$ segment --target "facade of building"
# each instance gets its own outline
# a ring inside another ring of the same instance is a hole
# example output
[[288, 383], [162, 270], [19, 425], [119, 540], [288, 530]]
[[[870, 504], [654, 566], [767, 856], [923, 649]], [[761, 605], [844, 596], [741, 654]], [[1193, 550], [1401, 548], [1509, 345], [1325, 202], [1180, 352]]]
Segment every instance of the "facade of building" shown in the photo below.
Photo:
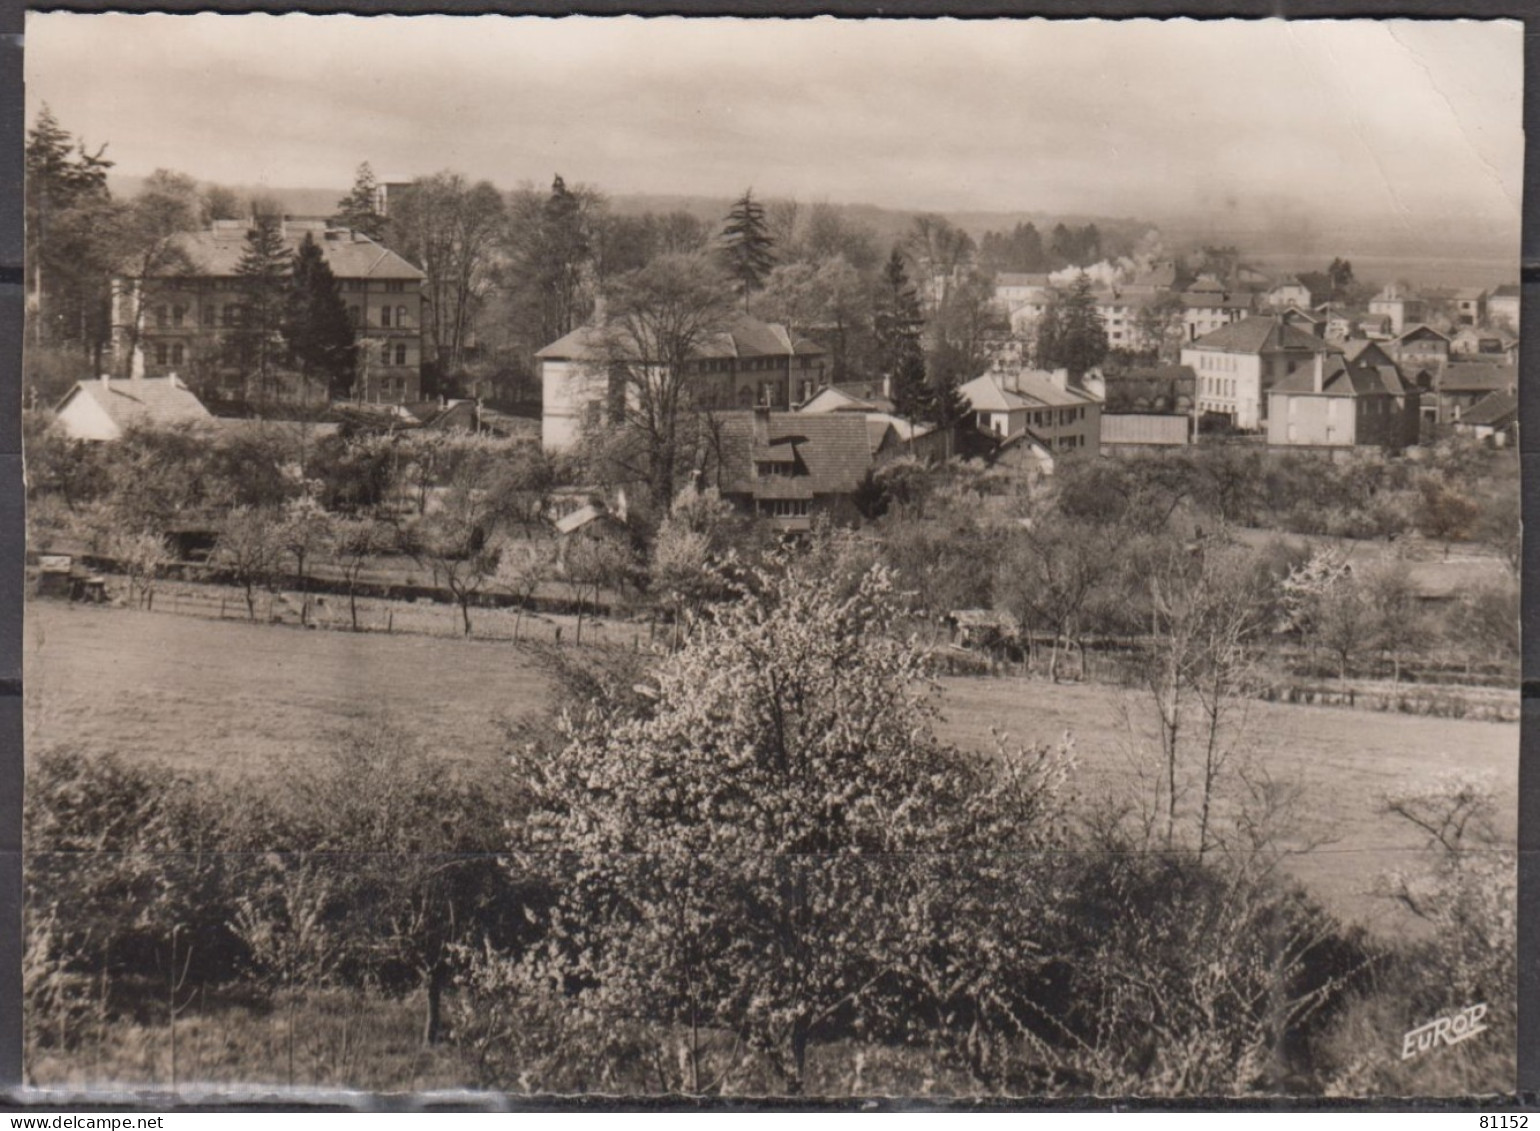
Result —
[[1436, 407], [1436, 422], [1445, 425], [1460, 424], [1464, 413], [1494, 393], [1505, 392], [1516, 392], [1518, 385], [1518, 367], [1511, 365], [1480, 361], [1461, 360], [1450, 364], [1437, 376], [1434, 386]]
[[1408, 369], [1425, 369], [1436, 371], [1449, 362], [1451, 344], [1449, 336], [1430, 326], [1419, 323], [1406, 329], [1389, 344], [1389, 350], [1396, 360]]
[[989, 372], [961, 386], [958, 391], [967, 402], [977, 430], [1000, 443], [1030, 437], [1054, 455], [1071, 452], [1093, 456], [1099, 454], [1101, 402], [1091, 391], [1073, 386], [1066, 371], [1021, 370], [1010, 372]]
[[1387, 340], [1393, 337], [1392, 320], [1389, 315], [1362, 310], [1347, 309], [1335, 304], [1319, 305], [1315, 310], [1316, 315], [1324, 320], [1325, 336], [1328, 340], [1340, 342], [1359, 337], [1365, 337]]
[[1182, 348], [1181, 363], [1194, 371], [1197, 382], [1196, 396], [1198, 413], [1227, 416], [1234, 427], [1245, 430], [1261, 429], [1267, 418], [1266, 394], [1274, 385], [1321, 354], [1341, 353], [1341, 348], [1287, 323], [1279, 316], [1254, 316], [1218, 330]]
[[1251, 314], [1252, 303], [1249, 297], [1213, 290], [1193, 290], [1182, 295], [1184, 340], [1189, 343], [1246, 318]]
[[1487, 297], [1487, 320], [1492, 326], [1504, 329], [1515, 335], [1520, 334], [1521, 287], [1515, 284], [1505, 284], [1494, 289]]
[[1267, 426], [1268, 444], [1281, 447], [1348, 447], [1373, 446], [1397, 451], [1417, 442], [1419, 429], [1418, 398], [1413, 390], [1409, 397], [1392, 367], [1380, 367], [1351, 361], [1342, 355], [1317, 353], [1313, 361], [1280, 380], [1268, 391], [1269, 407]]
[[[184, 234], [175, 241], [188, 266], [147, 279], [116, 278], [113, 282], [112, 318], [114, 353], [121, 372], [133, 348], [132, 372], [152, 378], [196, 372], [208, 376], [221, 392], [238, 392], [238, 378], [220, 361], [226, 336], [241, 325], [243, 302], [237, 267], [245, 250], [250, 226], [246, 221], [216, 221], [209, 230]], [[287, 221], [282, 222], [283, 243], [294, 253], [308, 235], [319, 246], [338, 284], [358, 334], [358, 369], [353, 398], [369, 402], [406, 403], [420, 400], [424, 317], [423, 272], [392, 251], [361, 234], [319, 221]], [[137, 325], [137, 350], [132, 346]]]
[[1296, 277], [1290, 275], [1268, 291], [1266, 296], [1268, 305], [1277, 308], [1297, 307], [1307, 311], [1315, 305], [1315, 299], [1309, 288]]
[[55, 411], [58, 425], [70, 439], [102, 442], [117, 440], [132, 427], [169, 427], [213, 422], [214, 418], [194, 394], [175, 376], [153, 378], [116, 379], [111, 377], [79, 382], [60, 401]]
[[[750, 409], [759, 406], [788, 412], [793, 405], [807, 403], [827, 382], [827, 355], [823, 348], [804, 338], [793, 339], [784, 327], [739, 314], [719, 332], [705, 337], [683, 376], [692, 407], [702, 410]], [[583, 326], [536, 352], [542, 389], [542, 441], [547, 450], [568, 450], [576, 443], [584, 428], [605, 421], [613, 397], [624, 395], [623, 367], [646, 368], [651, 359], [621, 364], [616, 355], [625, 351], [609, 339], [601, 326]]]
[[1101, 416], [1100, 450], [1108, 454], [1187, 446], [1192, 442], [1194, 423], [1191, 414], [1142, 412], [1115, 413], [1107, 412]]
[[1460, 288], [1455, 291], [1453, 298], [1456, 314], [1457, 325], [1463, 327], [1477, 327], [1485, 324], [1487, 320], [1487, 291], [1479, 288]]
[[1369, 303], [1369, 313], [1387, 316], [1390, 320], [1390, 333], [1398, 335], [1410, 326], [1425, 319], [1425, 302], [1407, 287], [1393, 283], [1382, 289]]

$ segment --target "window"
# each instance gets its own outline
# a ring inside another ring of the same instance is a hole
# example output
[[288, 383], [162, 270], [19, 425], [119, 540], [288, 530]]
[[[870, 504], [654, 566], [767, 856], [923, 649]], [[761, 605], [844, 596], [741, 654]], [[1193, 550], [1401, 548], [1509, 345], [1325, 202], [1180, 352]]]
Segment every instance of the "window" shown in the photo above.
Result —
[[407, 347], [405, 343], [397, 343], [395, 346], [395, 364], [399, 366], [403, 366], [407, 364]]
[[157, 328], [165, 328], [168, 323], [168, 308], [164, 305], [160, 305], [155, 308], [154, 316]]
[[759, 512], [762, 516], [781, 517], [806, 517], [809, 512], [809, 501], [804, 499], [781, 499], [777, 500], [760, 500], [759, 505]]
[[381, 363], [387, 365], [391, 365], [392, 349], [391, 344], [387, 343], [381, 347]]
[[380, 326], [388, 328], [392, 326], [392, 311], [390, 306], [386, 305], [380, 309]]
[[396, 280], [394, 281], [387, 281], [385, 285], [385, 291], [392, 293], [401, 293], [405, 291], [406, 285], [405, 281]]
[[170, 352], [170, 363], [174, 366], [180, 366], [184, 363], [185, 357], [185, 346], [181, 343], [173, 343]]
[[205, 327], [212, 327], [216, 324], [217, 311], [214, 305], [210, 304], [203, 307], [202, 312], [202, 322]]
[[408, 308], [404, 305], [396, 307], [396, 326], [405, 328], [408, 324]]
[[164, 342], [157, 342], [155, 345], [155, 360], [157, 365], [164, 366], [168, 363], [168, 344]]

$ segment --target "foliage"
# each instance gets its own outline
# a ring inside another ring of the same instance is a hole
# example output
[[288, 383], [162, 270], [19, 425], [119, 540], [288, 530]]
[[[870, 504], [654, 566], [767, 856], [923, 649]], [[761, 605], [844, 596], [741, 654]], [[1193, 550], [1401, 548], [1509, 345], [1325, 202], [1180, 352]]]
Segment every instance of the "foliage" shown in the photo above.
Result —
[[1014, 853], [1044, 848], [1054, 835], [1052, 795], [1061, 769], [1052, 755], [1003, 752], [993, 766], [942, 746], [929, 735], [921, 655], [884, 634], [894, 612], [887, 571], [869, 571], [850, 595], [837, 594], [828, 580], [783, 560], [780, 572], [755, 572], [756, 597], [725, 607], [653, 675], [652, 707], [639, 715], [571, 725], [565, 750], [525, 753], [520, 770], [533, 789], [535, 810], [513, 845], [519, 875], [548, 875], [553, 860], [565, 861], [543, 958], [552, 979], [578, 987], [569, 1007], [619, 1019], [643, 1016], [679, 1037], [689, 1091], [703, 1091], [710, 1082], [699, 1072], [702, 1030], [724, 1030], [768, 1056], [792, 1093], [803, 1084], [808, 1042], [841, 1033], [925, 1039], [954, 1026], [1013, 1025], [1004, 987], [1033, 967], [1035, 881]]
[[259, 218], [249, 232], [235, 271], [241, 302], [239, 324], [225, 332], [226, 360], [239, 371], [243, 382], [243, 399], [263, 401], [277, 390], [279, 366], [284, 359], [283, 333], [293, 258], [284, 240], [281, 218]]
[[331, 217], [331, 222], [359, 232], [376, 241], [384, 240], [387, 224], [386, 218], [377, 210], [380, 189], [374, 173], [368, 161], [358, 165], [353, 186], [347, 195], [338, 201], [336, 214]]
[[1082, 271], [1066, 290], [1054, 292], [1038, 324], [1035, 352], [1036, 365], [1045, 369], [1067, 368], [1074, 375], [1082, 375], [1100, 364], [1106, 355], [1108, 343], [1090, 277]]
[[679, 472], [693, 449], [698, 420], [688, 378], [696, 350], [727, 326], [731, 314], [720, 275], [707, 257], [667, 255], [614, 281], [608, 292], [608, 322], [604, 334], [605, 367], [619, 378], [611, 394], [610, 421], [620, 423], [626, 443], [610, 448], [609, 459], [628, 475], [645, 484], [656, 507], [673, 498]]
[[461, 369], [476, 316], [492, 288], [497, 241], [507, 214], [502, 195], [486, 180], [472, 184], [462, 175], [446, 171], [416, 179], [392, 206], [391, 229], [402, 254], [425, 272], [424, 294], [426, 299], [428, 340], [433, 359], [442, 372], [453, 376]]
[[889, 380], [896, 413], [912, 420], [928, 420], [933, 415], [934, 403], [933, 391], [927, 381], [922, 337], [923, 321], [919, 300], [909, 280], [902, 253], [895, 247], [883, 272], [880, 296], [875, 315], [876, 362], [880, 370]]
[[743, 298], [746, 310], [749, 296], [762, 288], [775, 262], [774, 241], [769, 231], [764, 206], [752, 198], [752, 190], [746, 190], [729, 211], [721, 235], [721, 258], [725, 272], [734, 280], [737, 293]]
[[342, 399], [352, 390], [355, 373], [357, 349], [354, 330], [338, 283], [315, 240], [307, 233], [294, 260], [283, 321], [283, 333], [288, 351], [288, 359], [306, 381], [320, 380], [329, 399]]
[[250, 619], [255, 620], [256, 589], [271, 586], [281, 572], [283, 548], [280, 538], [280, 518], [267, 508], [239, 507], [227, 512], [221, 524], [211, 561], [225, 570], [243, 591]]

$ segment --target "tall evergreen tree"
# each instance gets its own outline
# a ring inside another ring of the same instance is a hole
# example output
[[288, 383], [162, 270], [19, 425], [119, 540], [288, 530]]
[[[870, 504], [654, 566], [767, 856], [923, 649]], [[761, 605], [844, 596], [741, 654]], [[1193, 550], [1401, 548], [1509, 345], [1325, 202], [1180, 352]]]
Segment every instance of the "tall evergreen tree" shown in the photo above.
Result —
[[876, 357], [880, 370], [890, 381], [889, 391], [897, 413], [910, 419], [930, 419], [936, 405], [927, 380], [922, 336], [923, 322], [919, 301], [908, 277], [903, 253], [895, 247], [883, 272], [879, 303], [875, 315]]
[[63, 128], [45, 103], [27, 135], [25, 151], [25, 203], [28, 304], [34, 346], [49, 338], [76, 341], [90, 349], [105, 331], [106, 276], [110, 274], [102, 234], [110, 199], [105, 176], [114, 163], [104, 157], [105, 145], [92, 153]]
[[539, 238], [536, 242], [540, 251], [538, 269], [541, 277], [542, 337], [545, 342], [553, 341], [570, 332], [581, 320], [583, 313], [583, 285], [585, 271], [591, 260], [591, 244], [584, 220], [583, 202], [578, 195], [568, 190], [562, 177], [555, 175], [550, 194], [542, 208]]
[[1037, 347], [1037, 364], [1044, 368], [1067, 368], [1072, 375], [1081, 376], [1102, 362], [1108, 349], [1105, 325], [1099, 313], [1091, 279], [1082, 271], [1066, 291], [1061, 291], [1053, 298], [1039, 323]]
[[340, 399], [349, 393], [354, 379], [356, 362], [356, 337], [339, 286], [319, 246], [308, 233], [295, 258], [287, 297], [283, 329], [290, 363], [306, 381], [322, 381], [332, 399]]
[[234, 361], [243, 378], [244, 396], [250, 400], [254, 386], [258, 399], [265, 399], [276, 387], [278, 368], [284, 357], [282, 331], [286, 309], [292, 256], [284, 240], [281, 220], [264, 216], [249, 230], [241, 258], [236, 266], [237, 286], [242, 298], [240, 323], [230, 331], [229, 339]]
[[365, 162], [358, 166], [353, 187], [347, 195], [338, 201], [337, 212], [331, 219], [333, 223], [350, 228], [375, 240], [385, 239], [386, 219], [378, 210], [379, 196], [379, 186], [370, 164]]
[[763, 206], [753, 199], [750, 188], [734, 203], [721, 234], [723, 262], [747, 308], [750, 294], [762, 288], [775, 262], [774, 245]]

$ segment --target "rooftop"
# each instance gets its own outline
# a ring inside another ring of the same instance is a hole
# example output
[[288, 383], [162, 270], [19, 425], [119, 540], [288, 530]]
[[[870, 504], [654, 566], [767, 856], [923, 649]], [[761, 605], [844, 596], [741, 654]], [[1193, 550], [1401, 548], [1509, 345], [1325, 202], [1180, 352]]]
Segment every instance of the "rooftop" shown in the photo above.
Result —
[[1472, 406], [1461, 415], [1459, 423], [1470, 425], [1485, 425], [1497, 427], [1503, 426], [1516, 417], [1518, 406], [1518, 398], [1516, 392], [1509, 390], [1502, 390], [1491, 394]]
[[1322, 356], [1322, 383], [1319, 392], [1315, 387], [1315, 366], [1307, 364], [1272, 385], [1271, 392], [1352, 397], [1370, 395], [1396, 395], [1402, 391], [1400, 380], [1391, 366], [1389, 380], [1380, 367], [1353, 364], [1339, 354]]
[[161, 378], [108, 379], [81, 381], [59, 402], [58, 412], [79, 397], [88, 398], [100, 406], [121, 430], [136, 426], [166, 426], [213, 421], [213, 417], [194, 394], [174, 376]]
[[1082, 405], [1095, 402], [1095, 398], [1072, 388], [1060, 388], [1053, 374], [1038, 369], [987, 373], [961, 386], [958, 391], [968, 402], [972, 411], [1005, 411]]
[[[692, 355], [698, 359], [720, 359], [761, 357], [819, 356], [827, 351], [805, 338], [792, 339], [785, 326], [775, 323], [767, 323], [743, 314], [731, 316], [721, 331], [704, 336]], [[576, 360], [603, 361], [612, 355], [605, 327], [585, 325], [542, 348], [534, 356], [547, 360]]]
[[1287, 323], [1278, 316], [1252, 316], [1220, 328], [1196, 340], [1188, 348], [1216, 350], [1227, 352], [1253, 354], [1291, 350], [1305, 350], [1323, 353], [1341, 353], [1341, 348]]
[[[340, 279], [423, 280], [424, 273], [401, 256], [360, 233], [313, 222], [285, 222], [283, 234], [285, 244], [291, 252], [297, 252], [307, 235], [319, 246], [334, 276]], [[194, 277], [234, 277], [246, 247], [248, 227], [244, 223], [216, 222], [214, 229], [182, 234], [175, 238], [175, 244], [189, 259]], [[161, 276], [175, 276], [187, 273], [179, 267], [155, 272]]]
[[[749, 494], [762, 498], [776, 497], [797, 498], [854, 492], [872, 466], [872, 437], [865, 414], [851, 413], [809, 414], [774, 412], [731, 411], [720, 413], [721, 490], [728, 494]], [[755, 449], [774, 448], [789, 452], [794, 469], [791, 476], [760, 479], [752, 463]]]

